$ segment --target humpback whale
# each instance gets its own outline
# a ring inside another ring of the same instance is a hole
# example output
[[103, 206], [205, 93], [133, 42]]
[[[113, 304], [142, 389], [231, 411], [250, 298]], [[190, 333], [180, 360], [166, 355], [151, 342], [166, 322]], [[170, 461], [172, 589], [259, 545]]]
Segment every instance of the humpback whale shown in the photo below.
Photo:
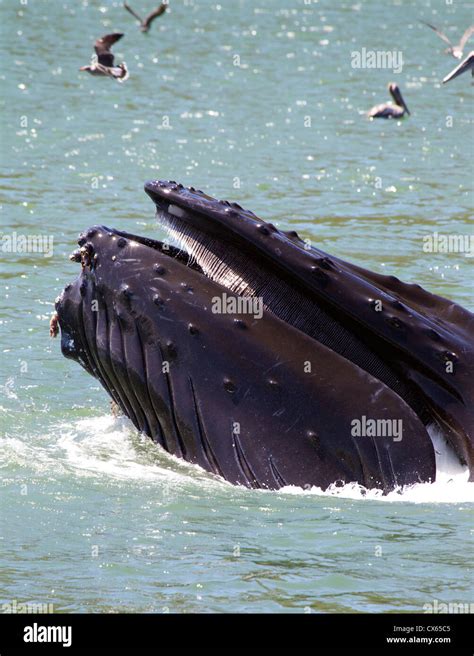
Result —
[[294, 231], [284, 232], [235, 203], [216, 199], [199, 190], [169, 181], [146, 182], [145, 190], [155, 205], [157, 220], [170, 236], [162, 241], [96, 225], [82, 233], [71, 259], [81, 263], [80, 275], [58, 296], [52, 334], [61, 329], [61, 351], [97, 379], [137, 428], [170, 453], [240, 486], [275, 489], [289, 485], [326, 488], [332, 484], [355, 482], [367, 488], [379, 488], [386, 492], [410, 484], [436, 480], [436, 458], [430, 431], [436, 429], [474, 481], [474, 315], [453, 302], [391, 276], [380, 275], [306, 245]]

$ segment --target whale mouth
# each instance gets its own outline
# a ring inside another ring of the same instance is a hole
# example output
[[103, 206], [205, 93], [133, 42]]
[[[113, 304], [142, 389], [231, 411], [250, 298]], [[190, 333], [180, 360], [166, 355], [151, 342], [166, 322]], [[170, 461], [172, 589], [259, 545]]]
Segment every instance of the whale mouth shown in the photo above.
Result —
[[[79, 236], [79, 249], [71, 257], [83, 265], [79, 278], [65, 289], [57, 303], [63, 354], [80, 362], [87, 371], [98, 378], [135, 425], [169, 451], [228, 479], [251, 486], [280, 487], [286, 483], [327, 485], [339, 478], [389, 490], [406, 482], [434, 479], [435, 454], [427, 426], [443, 433], [460, 463], [473, 463], [468, 396], [470, 385], [462, 353], [468, 353], [472, 321], [461, 307], [393, 278], [375, 274], [305, 245], [295, 232], [285, 233], [234, 203], [215, 199], [198, 190], [171, 182], [151, 181], [144, 186], [156, 207], [158, 221], [170, 239], [160, 241], [97, 225]], [[389, 408], [393, 420], [406, 422], [410, 445], [380, 438], [379, 444], [359, 443], [347, 432], [347, 423], [366, 413], [369, 407], [384, 422]], [[261, 304], [263, 319], [237, 314], [232, 320], [210, 308], [215, 299], [229, 294], [234, 299], [254, 300]], [[230, 435], [233, 457], [223, 453], [229, 422], [241, 414], [239, 422], [249, 431], [241, 436]], [[288, 443], [279, 443], [288, 431], [303, 457], [293, 468], [287, 460]], [[320, 417], [319, 431], [295, 429], [305, 416], [309, 425]], [[306, 456], [321, 464], [315, 476], [302, 464]], [[456, 362], [456, 377], [443, 375], [446, 359]], [[260, 377], [275, 368], [286, 375], [281, 381]], [[175, 362], [173, 375], [158, 376], [165, 362]], [[313, 356], [319, 364], [309, 377], [303, 367]], [[293, 405], [296, 416], [287, 424], [278, 422], [290, 414]], [[253, 447], [263, 433], [271, 443]], [[285, 384], [285, 399], [275, 391]], [[331, 445], [340, 440], [342, 448]]]
[[[153, 181], [145, 183], [145, 190], [155, 203], [157, 221], [173, 244], [188, 254], [190, 264], [197, 264], [207, 277], [234, 293], [245, 296], [255, 296], [262, 282], [258, 267], [252, 266], [252, 258], [242, 248], [242, 244], [226, 223], [230, 210], [241, 206], [223, 201], [221, 211], [209, 211], [214, 200], [201, 192], [172, 183], [160, 181]], [[168, 197], [172, 191], [180, 192], [173, 198]]]
[[[145, 191], [155, 203], [157, 221], [180, 251], [187, 254], [189, 265], [197, 266], [205, 276], [234, 294], [258, 299], [265, 309], [306, 335], [341, 355], [386, 384], [404, 399], [426, 423], [428, 415], [423, 401], [374, 348], [375, 335], [371, 335], [368, 344], [359, 326], [347, 315], [330, 307], [327, 302], [295, 285], [287, 270], [278, 268], [279, 254], [278, 242], [274, 249], [275, 260], [259, 248], [259, 238], [266, 238], [274, 234], [282, 235], [298, 250], [305, 253], [302, 240], [294, 233], [283, 234], [271, 224], [261, 221], [252, 213], [235, 203], [216, 200], [200, 191], [173, 182], [153, 181], [145, 183]], [[323, 266], [332, 267], [330, 263], [324, 261]], [[321, 279], [326, 272], [321, 270]], [[389, 348], [385, 344], [384, 353]]]
[[[407, 364], [399, 350], [400, 341], [394, 350], [384, 334], [381, 340], [376, 327], [367, 332], [367, 322], [363, 327], [341, 303], [332, 304], [332, 291], [326, 295], [332, 273], [341, 272], [345, 263], [325, 256], [316, 259], [309, 272], [317, 281], [316, 292], [301, 285], [302, 276], [295, 282], [296, 267], [287, 255], [289, 245], [296, 257], [308, 257], [308, 249], [295, 231], [283, 233], [272, 224], [262, 221], [254, 213], [226, 200], [218, 200], [192, 187], [186, 187], [173, 181], [150, 181], [145, 184], [145, 190], [155, 204], [157, 219], [160, 225], [183, 251], [188, 254], [190, 263], [197, 265], [205, 276], [235, 294], [260, 298], [265, 309], [303, 333], [339, 354], [383, 382], [400, 396], [415, 412], [425, 425], [432, 424], [439, 433], [447, 434], [448, 446], [463, 467], [472, 457], [468, 437], [459, 438], [443, 420], [442, 413], [433, 410], [418, 386], [411, 383], [414, 376], [405, 376]], [[397, 293], [392, 296], [393, 307], [401, 310], [400, 314], [389, 319], [402, 336], [401, 343], [403, 349], [403, 325], [407, 312], [402, 306], [403, 294]], [[439, 380], [432, 368], [428, 373], [422, 365], [416, 375], [428, 376], [460, 400], [458, 393], [451, 385], [450, 379]], [[435, 334], [439, 322], [435, 319], [429, 331]], [[362, 303], [373, 302], [373, 298], [360, 298]], [[430, 320], [431, 307], [423, 318]], [[357, 268], [357, 274], [366, 272]]]
[[[184, 211], [178, 212], [181, 208], [176, 205], [169, 205], [167, 209], [161, 209], [157, 207], [156, 217], [159, 225], [166, 233], [171, 244], [188, 256], [187, 266], [197, 266], [205, 276], [221, 285], [231, 292], [244, 296], [256, 296], [256, 286], [255, 282], [258, 272], [254, 271], [252, 276], [251, 260], [242, 253], [235, 246], [228, 245], [223, 241], [215, 238], [186, 220]], [[192, 214], [188, 213], [187, 219], [191, 218]]]

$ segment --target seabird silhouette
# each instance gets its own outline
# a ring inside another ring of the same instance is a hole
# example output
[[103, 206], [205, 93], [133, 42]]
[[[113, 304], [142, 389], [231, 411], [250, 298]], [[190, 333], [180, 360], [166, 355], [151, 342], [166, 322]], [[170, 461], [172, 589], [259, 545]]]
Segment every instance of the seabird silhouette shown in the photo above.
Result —
[[410, 112], [403, 98], [400, 90], [397, 84], [393, 83], [390, 83], [387, 88], [396, 104], [386, 103], [377, 105], [371, 108], [368, 113], [368, 117], [372, 119], [375, 118], [402, 118], [405, 113], [410, 114]]
[[458, 44], [453, 44], [448, 37], [435, 26], [425, 21], [419, 21], [429, 27], [449, 46], [444, 52], [451, 55], [457, 59], [461, 59], [463, 54], [464, 47], [469, 38], [474, 34], [474, 25], [470, 26], [464, 33], [461, 38]]
[[471, 70], [471, 74], [474, 78], [474, 49], [467, 56], [464, 60], [443, 79], [443, 84], [468, 71]]
[[147, 15], [145, 19], [142, 19], [125, 1], [124, 7], [127, 11], [139, 21], [141, 31], [145, 33], [149, 31], [151, 25], [154, 20], [165, 12], [167, 7], [167, 3], [163, 2], [154, 10]]
[[123, 33], [113, 33], [105, 35], [101, 38], [97, 39], [94, 46], [96, 57], [92, 60], [90, 65], [80, 67], [80, 71], [86, 71], [93, 75], [108, 76], [113, 78], [120, 82], [124, 82], [129, 77], [128, 70], [124, 62], [114, 67], [114, 56], [110, 49], [113, 44], [123, 37]]

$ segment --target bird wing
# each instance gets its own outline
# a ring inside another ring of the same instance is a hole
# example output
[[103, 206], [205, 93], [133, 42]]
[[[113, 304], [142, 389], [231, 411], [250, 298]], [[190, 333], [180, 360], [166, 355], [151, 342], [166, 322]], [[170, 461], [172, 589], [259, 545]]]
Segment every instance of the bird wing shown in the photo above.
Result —
[[113, 34], [108, 34], [96, 40], [94, 47], [96, 53], [98, 58], [99, 63], [105, 66], [112, 66], [114, 61], [114, 55], [110, 51], [111, 46], [116, 42], [123, 37], [123, 33], [111, 33]]
[[445, 42], [452, 47], [452, 43], [446, 35], [433, 25], [425, 21], [419, 21], [429, 27]]
[[123, 7], [133, 16], [142, 24], [143, 24], [143, 19], [128, 5], [125, 1]]
[[158, 7], [147, 16], [144, 22], [145, 27], [149, 27], [151, 24], [155, 19], [156, 18], [161, 15], [166, 11], [167, 5], [164, 1]]
[[466, 43], [469, 39], [474, 33], [474, 25], [472, 25], [465, 31], [460, 41], [459, 46], [461, 50], [463, 50]]
[[474, 71], [474, 51], [471, 51], [465, 59], [454, 69], [443, 79], [443, 84], [451, 80], [465, 72], [469, 70]]

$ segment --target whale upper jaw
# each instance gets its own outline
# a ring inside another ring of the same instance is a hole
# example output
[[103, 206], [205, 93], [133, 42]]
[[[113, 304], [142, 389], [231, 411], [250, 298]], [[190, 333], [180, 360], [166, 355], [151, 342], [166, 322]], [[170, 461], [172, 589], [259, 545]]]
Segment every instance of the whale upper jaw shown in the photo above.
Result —
[[[381, 276], [304, 245], [295, 232], [283, 233], [236, 204], [217, 200], [200, 191], [171, 182], [153, 181], [144, 186], [156, 206], [158, 219], [179, 246], [102, 227], [94, 227], [79, 239], [82, 273], [57, 302], [64, 354], [77, 360], [103, 384], [136, 425], [171, 452], [241, 485], [274, 488], [286, 484], [327, 486], [336, 479], [389, 490], [399, 485], [435, 479], [435, 453], [425, 425], [441, 430], [460, 461], [473, 469], [473, 359], [473, 315], [455, 304], [391, 277]], [[362, 416], [403, 421], [404, 435], [400, 443], [384, 435], [363, 441], [352, 436], [349, 425]], [[261, 321], [241, 313], [228, 317], [211, 312], [213, 298], [224, 295], [260, 300], [264, 307]], [[175, 364], [165, 381], [159, 373], [168, 356]], [[104, 313], [90, 313], [88, 304], [98, 297]], [[318, 363], [308, 378], [303, 362]], [[229, 428], [229, 422], [244, 427], [237, 437]], [[454, 373], [447, 373], [446, 361], [453, 363]], [[280, 390], [281, 396], [269, 394], [269, 389]], [[263, 373], [274, 370], [274, 380]]]

